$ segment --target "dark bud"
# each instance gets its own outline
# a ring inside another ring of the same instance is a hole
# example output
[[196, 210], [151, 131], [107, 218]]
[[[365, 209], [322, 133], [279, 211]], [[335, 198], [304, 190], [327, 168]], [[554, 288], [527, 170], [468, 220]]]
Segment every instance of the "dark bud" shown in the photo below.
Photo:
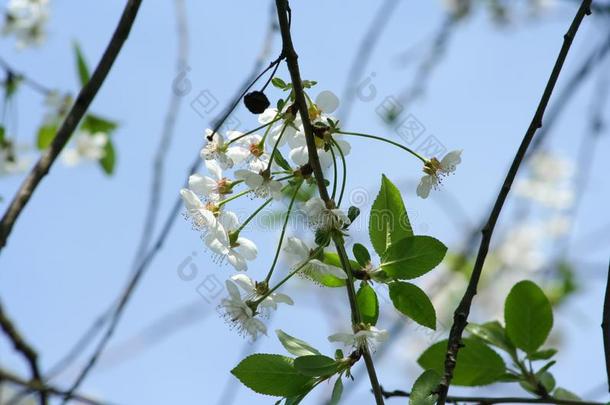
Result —
[[353, 223], [360, 214], [360, 209], [354, 206], [350, 206], [348, 210], [348, 211], [347, 215], [351, 222]]
[[249, 93], [244, 96], [244, 103], [248, 110], [254, 114], [261, 114], [270, 106], [270, 102], [264, 93], [260, 91], [254, 91]]
[[300, 172], [303, 177], [309, 177], [313, 173], [313, 169], [311, 165], [308, 163], [300, 167]]

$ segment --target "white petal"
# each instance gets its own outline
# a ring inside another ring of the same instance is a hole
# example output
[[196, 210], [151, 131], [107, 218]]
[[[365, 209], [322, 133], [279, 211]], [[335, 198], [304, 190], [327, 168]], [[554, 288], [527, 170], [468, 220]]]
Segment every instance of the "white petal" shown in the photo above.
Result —
[[194, 192], [188, 189], [184, 188], [180, 190], [180, 194], [182, 198], [186, 208], [190, 211], [198, 209], [203, 207], [202, 203]]
[[218, 163], [214, 160], [208, 160], [204, 163], [209, 172], [213, 175], [216, 180], [219, 180], [223, 178], [222, 171], [222, 169]]
[[436, 178], [430, 175], [426, 175], [421, 178], [420, 182], [417, 187], [417, 195], [422, 198], [427, 198], [432, 188], [436, 183]]
[[443, 158], [440, 163], [442, 171], [446, 173], [450, 173], [454, 171], [456, 167], [461, 161], [461, 156], [462, 150], [455, 150], [457, 151], [452, 151], [446, 154]]
[[241, 296], [239, 290], [235, 284], [229, 280], [226, 280], [225, 284], [231, 298], [237, 300], [241, 300]]
[[[208, 196], [215, 190], [217, 186], [217, 182], [213, 179], [209, 177], [198, 174], [194, 174], [189, 177], [188, 183], [190, 189], [196, 193], [201, 195]], [[205, 161], [208, 162], [213, 162], [211, 161]]]
[[300, 166], [304, 165], [309, 162], [308, 161], [308, 154], [307, 147], [305, 146], [301, 146], [291, 150], [289, 154], [290, 159], [296, 164]]
[[236, 252], [234, 250], [230, 250], [228, 254], [226, 256], [228, 261], [236, 270], [241, 271], [246, 271], [247, 269], [247, 264], [244, 258]]
[[347, 346], [350, 346], [354, 344], [355, 340], [355, 338], [353, 334], [347, 333], [335, 333], [337, 334], [330, 335], [327, 339], [331, 342], [338, 342], [342, 343]]
[[220, 213], [217, 220], [221, 224], [225, 231], [229, 232], [238, 228], [239, 222], [237, 215], [233, 212], [224, 210]]
[[255, 285], [254, 281], [244, 274], [237, 274], [231, 277], [231, 279], [237, 284], [246, 292], [249, 294], [251, 294], [255, 293]]
[[296, 237], [288, 237], [284, 245], [283, 250], [288, 254], [296, 256], [299, 260], [303, 260], [309, 257], [309, 247], [300, 239]]
[[248, 239], [241, 237], [239, 237], [236, 242], [237, 242], [238, 246], [234, 249], [238, 252], [247, 260], [252, 260], [256, 259], [258, 252], [257, 246], [253, 242]]

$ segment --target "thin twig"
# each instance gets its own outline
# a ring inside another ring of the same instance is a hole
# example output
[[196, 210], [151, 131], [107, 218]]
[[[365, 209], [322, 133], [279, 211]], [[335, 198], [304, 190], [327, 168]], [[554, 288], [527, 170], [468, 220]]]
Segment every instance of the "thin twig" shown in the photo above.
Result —
[[[37, 381], [27, 381], [5, 370], [0, 370], [0, 383], [5, 381], [25, 388], [30, 391], [38, 392], [47, 396], [50, 395], [56, 396], [62, 398], [68, 397], [68, 393], [55, 387], [43, 384]], [[92, 405], [111, 405], [107, 402], [103, 402], [81, 394], [75, 393], [71, 393], [70, 397], [82, 403]]]
[[115, 31], [101, 59], [89, 81], [81, 90], [73, 106], [59, 129], [50, 146], [42, 155], [22, 184], [0, 222], [0, 250], [5, 246], [15, 222], [30, 199], [32, 195], [43, 178], [49, 171], [54, 162], [68, 141], [104, 82], [120, 51], [129, 34], [142, 0], [129, 0], [126, 4], [123, 13]]
[[[165, 159], [170, 147], [174, 132], [176, 122], [180, 109], [184, 95], [172, 87], [167, 111], [164, 119], [161, 136], [153, 162], [152, 182], [144, 225], [135, 257], [134, 262], [136, 264], [144, 254], [149, 247], [157, 221], [159, 213], [161, 191], [163, 183]], [[188, 21], [185, 4], [184, 0], [174, 0], [174, 6], [176, 22], [176, 27], [178, 43], [178, 49], [176, 65], [176, 75], [178, 76], [185, 73], [188, 68], [188, 56], [189, 46]]]
[[341, 100], [342, 104], [340, 116], [343, 123], [347, 122], [351, 112], [358, 85], [370, 58], [384, 30], [388, 25], [389, 20], [394, 14], [396, 7], [400, 2], [397, 0], [384, 0], [371, 22], [359, 46], [355, 56], [351, 63], [347, 76], [346, 83]]
[[[17, 329], [4, 311], [1, 301], [0, 303], [0, 327], [4, 333], [12, 343], [15, 350], [19, 352], [25, 359], [29, 366], [31, 375], [31, 384], [40, 384], [42, 380], [40, 370], [38, 364], [38, 357], [37, 353], [29, 343], [23, 338], [21, 333]], [[41, 404], [47, 404], [48, 400], [46, 392], [39, 391]]]
[[[477, 403], [483, 405], [487, 405], [505, 403], [522, 403], [545, 404], [568, 405], [602, 405], [605, 403], [587, 401], [558, 399], [553, 397], [543, 398], [504, 397], [487, 397], [465, 396], [450, 396], [445, 399], [449, 402], [454, 403], [466, 402], [464, 403]], [[411, 393], [402, 390], [386, 391], [384, 389], [383, 394], [385, 398], [398, 397], [409, 397]]]
[[51, 95], [54, 91], [22, 72], [17, 70], [10, 65], [5, 59], [0, 56], [0, 66], [10, 75], [17, 79], [22, 81], [35, 91], [45, 96]]
[[[173, 226], [182, 206], [181, 199], [177, 198], [164, 224], [156, 241], [150, 248], [147, 254], [142, 258], [121, 294], [116, 307], [111, 317], [108, 328], [96, 347], [74, 384], [72, 386], [77, 388], [95, 365], [104, 351], [114, 332], [123, 314], [125, 307], [146, 271], [149, 267], [157, 253], [161, 250], [166, 239]], [[240, 92], [227, 109], [222, 114], [220, 119], [216, 121], [213, 133], [217, 132], [237, 106], [248, 91], [264, 74], [270, 70], [284, 58], [281, 54], [280, 56], [270, 63], [269, 66], [257, 75], [254, 72], [255, 77], [246, 85], [241, 88]], [[189, 174], [193, 174], [198, 170], [201, 160], [198, 153], [189, 170]], [[257, 61], [256, 69], [259, 67], [259, 61]]]
[[[330, 208], [334, 207], [334, 203], [330, 198], [326, 187], [323, 173], [318, 156], [312, 125], [310, 120], [298, 62], [298, 56], [293, 44], [290, 29], [291, 10], [287, 0], [276, 0], [278, 18], [282, 40], [282, 52], [286, 59], [287, 66], [290, 74], [295, 96], [295, 100], [303, 125], [310, 164], [318, 187], [320, 197], [326, 204]], [[337, 252], [341, 260], [342, 266], [347, 275], [347, 290], [352, 316], [352, 322], [355, 326], [362, 321], [359, 309], [356, 303], [356, 294], [354, 289], [352, 272], [342, 239], [339, 235], [334, 234], [333, 239]], [[383, 405], [383, 399], [370, 352], [365, 344], [361, 351], [364, 358], [377, 405]]]
[[610, 393], [610, 268], [609, 266], [605, 295], [601, 328], [602, 326], [603, 341], [605, 357], [605, 361], [608, 380], [608, 390]]
[[567, 32], [564, 36], [564, 41], [545, 89], [531, 123], [527, 130], [513, 161], [486, 224], [482, 230], [482, 238], [474, 267], [466, 291], [454, 313], [454, 321], [450, 331], [445, 363], [445, 371], [438, 389], [439, 396], [438, 405], [446, 404], [448, 390], [452, 379], [458, 352], [460, 348], [462, 334], [466, 325], [473, 299], [476, 294], [478, 283], [487, 254], [494, 229], [519, 168], [525, 156], [529, 146], [538, 129], [542, 126], [543, 116], [560, 74], [574, 38], [585, 16], [591, 13], [590, 8], [591, 0], [583, 0]]

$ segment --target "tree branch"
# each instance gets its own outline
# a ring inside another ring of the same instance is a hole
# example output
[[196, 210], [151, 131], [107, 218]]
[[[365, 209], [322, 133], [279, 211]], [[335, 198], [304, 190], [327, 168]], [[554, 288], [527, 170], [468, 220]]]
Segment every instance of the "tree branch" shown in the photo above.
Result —
[[525, 156], [529, 146], [538, 129], [542, 126], [543, 116], [565, 61], [574, 38], [584, 17], [590, 13], [591, 0], [583, 0], [567, 32], [564, 36], [564, 41], [537, 109], [511, 165], [487, 222], [482, 231], [482, 237], [479, 249], [472, 273], [466, 291], [454, 313], [454, 321], [450, 331], [445, 363], [445, 371], [438, 389], [439, 396], [438, 405], [446, 404], [448, 390], [452, 379], [463, 332], [466, 326], [473, 298], [476, 294], [479, 280], [487, 254], [494, 229], [519, 168]]
[[[32, 376], [31, 381], [32, 384], [39, 384], [42, 382], [40, 370], [38, 364], [38, 357], [37, 353], [27, 341], [23, 337], [6, 314], [0, 301], [0, 327], [4, 333], [12, 343], [15, 350], [22, 354], [29, 366], [31, 375]], [[40, 390], [40, 404], [47, 404], [48, 400], [46, 392]]]
[[[27, 381], [7, 371], [0, 369], [0, 383], [6, 381], [25, 388], [30, 391], [34, 391], [38, 392], [42, 395], [51, 395], [64, 398], [69, 397], [67, 392], [48, 385], [43, 384], [38, 381]], [[70, 394], [70, 397], [82, 403], [92, 405], [109, 405], [109, 403], [99, 401], [83, 395], [74, 393], [75, 394]]]
[[[465, 403], [477, 403], [483, 405], [488, 405], [506, 403], [520, 403], [543, 404], [570, 405], [603, 405], [603, 403], [586, 401], [557, 399], [552, 397], [544, 398], [533, 398], [511, 397], [486, 397], [452, 396], [448, 396], [446, 399], [447, 402], [456, 403], [464, 402]], [[409, 397], [411, 393], [399, 390], [389, 391], [384, 390], [383, 394], [385, 398], [398, 397]]]
[[42, 155], [22, 184], [0, 222], [0, 251], [6, 245], [8, 237], [17, 219], [29, 201], [32, 195], [43, 178], [49, 171], [54, 162], [68, 141], [104, 82], [120, 51], [129, 34], [142, 0], [128, 0], [120, 20], [110, 41], [101, 59], [89, 81], [81, 90], [74, 104], [58, 131], [50, 146]]
[[[282, 41], [282, 47], [291, 79], [295, 96], [295, 103], [299, 111], [303, 125], [306, 141], [309, 159], [317, 185], [320, 197], [326, 204], [328, 208], [333, 208], [334, 204], [329, 195], [324, 181], [324, 177], [316, 147], [313, 129], [310, 119], [306, 100], [303, 88], [297, 54], [293, 44], [290, 29], [290, 8], [287, 0], [276, 0], [276, 5]], [[341, 237], [334, 234], [333, 240], [343, 268], [347, 275], [347, 290], [352, 316], [353, 325], [361, 324], [361, 316], [356, 301], [356, 295], [353, 283], [353, 278], [347, 254]], [[364, 345], [362, 352], [365, 362], [377, 404], [382, 405], [383, 399], [370, 352]]]
[[601, 328], [602, 326], [602, 331], [604, 348], [606, 369], [607, 373], [608, 381], [608, 389], [610, 393], [610, 268], [609, 266], [605, 295]]

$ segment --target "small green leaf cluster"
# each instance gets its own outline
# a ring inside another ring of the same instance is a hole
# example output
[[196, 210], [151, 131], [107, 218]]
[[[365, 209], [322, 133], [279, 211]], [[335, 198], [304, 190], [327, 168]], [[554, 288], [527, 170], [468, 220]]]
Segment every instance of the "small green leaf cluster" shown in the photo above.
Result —
[[[478, 324], [470, 324], [465, 328], [470, 335], [463, 339], [453, 376], [452, 384], [464, 386], [478, 386], [496, 383], [518, 383], [524, 390], [541, 398], [555, 397], [557, 399], [578, 399], [578, 397], [565, 389], [556, 387], [555, 379], [549, 370], [555, 363], [554, 357], [558, 350], [543, 347], [551, 331], [553, 324], [553, 314], [551, 304], [541, 288], [531, 281], [525, 280], [514, 285], [505, 300], [504, 313], [504, 325], [497, 321]], [[417, 405], [433, 404], [436, 399], [435, 391], [441, 379], [444, 367], [448, 341], [444, 340], [431, 345], [419, 358], [418, 362], [426, 371], [417, 379], [412, 389], [410, 403]]]

